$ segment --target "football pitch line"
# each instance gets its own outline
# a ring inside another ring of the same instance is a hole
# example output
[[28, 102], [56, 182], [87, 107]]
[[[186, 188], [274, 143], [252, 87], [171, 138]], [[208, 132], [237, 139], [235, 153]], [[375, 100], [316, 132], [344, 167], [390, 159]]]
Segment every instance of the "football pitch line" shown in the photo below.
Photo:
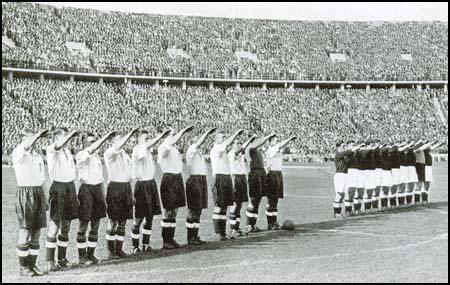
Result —
[[[221, 270], [231, 268], [248, 266], [252, 267], [256, 265], [266, 265], [270, 264], [272, 265], [290, 263], [295, 263], [301, 261], [328, 259], [332, 259], [370, 253], [374, 253], [391, 251], [404, 250], [429, 244], [435, 242], [448, 240], [448, 233], [445, 233], [438, 236], [428, 237], [428, 240], [391, 247], [373, 249], [371, 250], [365, 250], [353, 252], [340, 253], [331, 255], [322, 255], [283, 259], [266, 259], [254, 261], [245, 261], [238, 263], [213, 265], [209, 266], [189, 267], [183, 267], [167, 269], [163, 270], [159, 269], [132, 271], [126, 273], [134, 275], [157, 274], [164, 274], [178, 272], [188, 271]], [[123, 272], [83, 272], [82, 277], [93, 277], [110, 276], [123, 275]], [[73, 274], [51, 275], [52, 281], [56, 281], [57, 278], [79, 278], [80, 274]], [[16, 275], [1, 276], [10, 280], [24, 279], [24, 278]]]
[[428, 236], [424, 236], [408, 235], [395, 234], [397, 235], [381, 234], [373, 233], [356, 231], [340, 230], [335, 230], [331, 229], [327, 230], [323, 229], [319, 229], [304, 227], [300, 227], [299, 229], [316, 231], [321, 232], [326, 232], [339, 233], [353, 235], [360, 235], [376, 237], [397, 238], [419, 238], [428, 239], [432, 237]]

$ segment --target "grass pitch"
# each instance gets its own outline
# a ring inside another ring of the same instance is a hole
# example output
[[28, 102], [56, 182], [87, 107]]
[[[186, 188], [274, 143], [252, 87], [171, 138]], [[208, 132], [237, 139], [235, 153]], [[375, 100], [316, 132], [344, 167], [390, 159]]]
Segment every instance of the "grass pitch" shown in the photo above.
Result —
[[[18, 230], [14, 206], [16, 186], [13, 169], [2, 168], [2, 282], [218, 282], [448, 282], [448, 163], [437, 163], [434, 167], [434, 182], [430, 197], [430, 205], [338, 220], [332, 220], [332, 205], [334, 194], [332, 187], [333, 168], [332, 164], [310, 164], [286, 166], [284, 170], [285, 198], [279, 203], [279, 222], [289, 218], [297, 224], [294, 231], [264, 232], [224, 242], [213, 241], [212, 203], [210, 194], [210, 207], [202, 213], [200, 236], [210, 243], [194, 247], [188, 246], [174, 251], [162, 251], [160, 216], [155, 217], [151, 244], [155, 251], [123, 260], [103, 261], [97, 266], [78, 267], [37, 278], [21, 278], [18, 273], [18, 262], [15, 251]], [[186, 208], [179, 210], [177, 221], [176, 240], [186, 244], [186, 230], [185, 226]], [[73, 221], [70, 236], [68, 255], [69, 260], [77, 262], [76, 235], [79, 221]], [[106, 218], [100, 226], [97, 256], [104, 260], [107, 256], [105, 237]], [[264, 215], [266, 200], [261, 202], [258, 226], [266, 228], [266, 220]], [[41, 250], [38, 262], [41, 266], [45, 255], [45, 243], [46, 229], [42, 229]], [[132, 224], [131, 219], [127, 224], [127, 235], [124, 247], [128, 253], [131, 249], [130, 229]], [[162, 175], [157, 174], [158, 186]], [[47, 194], [50, 185], [47, 181]], [[240, 214], [245, 215], [244, 209]]]

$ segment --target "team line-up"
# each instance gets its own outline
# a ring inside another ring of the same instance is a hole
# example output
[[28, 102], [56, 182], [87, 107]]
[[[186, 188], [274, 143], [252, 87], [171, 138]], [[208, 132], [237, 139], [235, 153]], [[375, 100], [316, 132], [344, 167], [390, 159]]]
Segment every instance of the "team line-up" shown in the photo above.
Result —
[[[99, 263], [94, 254], [97, 246], [99, 225], [102, 218], [108, 217], [106, 237], [110, 260], [128, 256], [123, 250], [126, 221], [134, 218], [131, 234], [133, 253], [151, 250], [150, 244], [153, 216], [162, 214], [162, 237], [164, 249], [180, 248], [180, 244], [174, 240], [178, 208], [187, 206], [188, 212], [186, 219], [187, 241], [190, 246], [204, 243], [199, 236], [200, 219], [202, 210], [208, 207], [207, 167], [204, 152], [204, 144], [208, 136], [214, 134], [214, 143], [209, 155], [211, 160], [214, 209], [212, 217], [216, 238], [221, 241], [237, 237], [243, 233], [240, 227], [242, 203], [248, 202], [246, 213], [247, 220], [246, 233], [258, 232], [257, 222], [259, 205], [263, 197], [267, 197], [266, 216], [269, 231], [281, 229], [277, 221], [279, 199], [284, 197], [283, 186], [281, 149], [297, 137], [293, 136], [281, 142], [275, 133], [264, 137], [254, 135], [245, 142], [238, 137], [245, 131], [240, 129], [228, 138], [225, 133], [214, 128], [208, 130], [200, 136], [193, 136], [186, 154], [189, 176], [185, 184], [182, 177], [183, 163], [177, 144], [181, 137], [192, 130], [193, 126], [187, 127], [178, 132], [172, 127], [167, 127], [153, 139], [146, 130], [134, 129], [128, 133], [113, 131], [99, 138], [88, 132], [83, 137], [83, 149], [76, 154], [74, 159], [66, 144], [81, 133], [78, 129], [70, 132], [63, 126], [37, 132], [27, 125], [21, 132], [22, 142], [13, 150], [12, 157], [18, 188], [16, 195], [16, 212], [20, 228], [17, 249], [21, 276], [39, 276], [71, 266], [66, 257], [71, 221], [79, 218], [77, 241], [79, 264], [85, 265]], [[43, 187], [46, 179], [43, 157], [35, 150], [36, 141], [53, 134], [53, 142], [45, 148], [49, 177], [52, 182], [47, 200]], [[46, 244], [45, 271], [36, 267], [41, 229], [47, 227], [47, 209], [50, 215]], [[106, 198], [103, 193], [103, 169], [98, 150], [108, 140], [111, 145], [103, 152], [108, 178]], [[155, 167], [151, 150], [157, 145], [157, 161], [163, 173], [159, 193], [155, 180]], [[137, 143], [133, 149], [131, 157], [125, 152], [124, 147], [133, 135], [137, 135]], [[75, 183], [77, 169], [80, 186], [77, 194]], [[268, 142], [264, 156], [260, 148]], [[227, 220], [230, 226], [230, 234], [226, 233]], [[131, 179], [136, 180], [133, 194]], [[247, 173], [246, 162], [251, 170]]]

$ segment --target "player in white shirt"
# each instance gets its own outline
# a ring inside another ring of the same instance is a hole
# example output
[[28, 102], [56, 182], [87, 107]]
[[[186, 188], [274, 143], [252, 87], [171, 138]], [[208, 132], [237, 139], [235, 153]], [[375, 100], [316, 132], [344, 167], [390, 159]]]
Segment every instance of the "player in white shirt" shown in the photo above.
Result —
[[22, 141], [12, 152], [12, 160], [18, 188], [16, 195], [16, 202], [15, 207], [20, 228], [16, 251], [19, 259], [20, 269], [21, 276], [42, 276], [44, 273], [36, 267], [36, 262], [40, 247], [39, 242], [41, 232], [41, 228], [47, 227], [46, 215], [46, 211], [48, 207], [47, 202], [43, 188], [45, 181], [45, 173], [44, 164], [42, 156], [35, 151], [34, 147], [38, 140], [47, 136], [48, 130], [41, 131], [37, 133], [28, 125], [21, 131]]
[[129, 140], [138, 130], [136, 127], [125, 136], [120, 132], [116, 132], [111, 141], [111, 146], [104, 152], [104, 159], [108, 174], [109, 183], [108, 181], [106, 200], [107, 206], [108, 224], [106, 234], [110, 259], [114, 259], [126, 257], [128, 255], [122, 250], [125, 233], [125, 228], [127, 219], [133, 219], [133, 206], [134, 200], [131, 185], [131, 158], [123, 148]]
[[[97, 264], [98, 260], [94, 255], [98, 239], [98, 231], [101, 219], [106, 217], [106, 202], [103, 191], [103, 172], [101, 159], [97, 151], [105, 142], [108, 139], [113, 136], [116, 132], [111, 132], [97, 140], [93, 133], [87, 133], [84, 138], [83, 143], [84, 149], [78, 152], [76, 156], [76, 166], [78, 170], [79, 180], [81, 184], [78, 192], [79, 208], [79, 227], [77, 235], [77, 243], [79, 258], [79, 264], [84, 265]], [[90, 223], [90, 231], [86, 240], [86, 233]]]
[[[68, 134], [68, 130], [64, 127], [54, 129], [54, 142], [47, 147], [46, 152], [49, 176], [52, 181], [49, 193], [50, 213], [50, 223], [47, 235], [46, 249], [47, 253], [46, 263], [48, 271], [54, 271], [71, 266], [67, 260], [66, 255], [69, 238], [69, 233], [72, 220], [78, 218], [78, 200], [74, 182], [76, 175], [76, 169], [74, 160], [71, 152], [66, 146], [70, 140], [80, 133], [80, 130], [75, 130]], [[56, 246], [58, 250], [57, 257], [57, 263], [54, 262]], [[60, 232], [57, 238], [58, 231]]]
[[187, 237], [188, 244], [193, 245], [198, 245], [202, 243], [202, 241], [199, 236], [200, 219], [202, 210], [208, 208], [208, 191], [206, 175], [207, 175], [207, 167], [202, 147], [207, 137], [215, 131], [215, 127], [205, 132], [201, 137], [196, 136], [191, 139], [191, 144], [186, 153], [186, 160], [188, 169], [189, 177], [186, 182], [186, 198], [188, 210], [188, 214], [186, 219]]
[[163, 247], [165, 249], [170, 249], [179, 248], [180, 246], [174, 239], [176, 227], [176, 219], [178, 208], [186, 206], [186, 201], [184, 185], [182, 175], [183, 166], [181, 153], [176, 145], [182, 136], [193, 129], [193, 126], [189, 126], [177, 133], [172, 127], [165, 128], [171, 132], [169, 134], [158, 148], [158, 162], [161, 168], [163, 175], [160, 188], [161, 199], [162, 205], [164, 209], [163, 214], [163, 219], [161, 222], [162, 229]]
[[267, 188], [267, 203], [266, 214], [268, 226], [268, 230], [277, 230], [281, 229], [277, 221], [278, 209], [278, 200], [284, 198], [283, 182], [282, 169], [282, 155], [281, 150], [290, 142], [297, 138], [293, 136], [283, 141], [279, 142], [278, 140], [278, 136], [272, 136], [269, 140], [269, 147], [266, 152]]
[[212, 191], [215, 205], [212, 217], [216, 238], [222, 241], [229, 239], [226, 235], [226, 221], [227, 207], [233, 205], [233, 188], [229, 161], [227, 153], [227, 147], [245, 130], [239, 130], [226, 140], [224, 137], [224, 132], [220, 131], [216, 133], [215, 142], [211, 150], [210, 155], [212, 170], [212, 175], [214, 179], [214, 184]]
[[230, 209], [228, 215], [228, 221], [231, 229], [230, 236], [234, 238], [242, 234], [240, 227], [242, 203], [248, 202], [248, 197], [247, 172], [245, 160], [245, 150], [249, 144], [255, 140], [257, 136], [253, 136], [243, 144], [239, 139], [236, 139], [233, 144], [231, 149], [228, 154], [229, 159], [230, 163], [230, 171], [232, 176], [233, 182], [233, 205]]
[[133, 253], [135, 254], [141, 251], [139, 247], [140, 227], [145, 217], [145, 222], [142, 233], [142, 251], [146, 252], [151, 250], [150, 243], [150, 239], [152, 231], [153, 216], [162, 214], [157, 185], [155, 179], [155, 167], [152, 154], [153, 146], [161, 140], [164, 136], [168, 134], [169, 131], [159, 134], [156, 138], [149, 140], [149, 133], [145, 130], [140, 130], [138, 138], [138, 144], [133, 148], [132, 157], [132, 178], [136, 180], [134, 194], [135, 202], [135, 218], [131, 234], [133, 246]]

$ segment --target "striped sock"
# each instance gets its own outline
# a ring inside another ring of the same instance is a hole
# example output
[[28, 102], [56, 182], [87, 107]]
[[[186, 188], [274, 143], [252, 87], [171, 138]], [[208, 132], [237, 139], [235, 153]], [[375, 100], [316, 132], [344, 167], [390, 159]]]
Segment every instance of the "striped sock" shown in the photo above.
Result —
[[107, 241], [108, 247], [108, 251], [111, 252], [115, 252], [116, 241], [115, 238], [115, 230], [111, 230], [113, 229], [109, 230], [106, 230], [106, 234], [105, 236]]
[[54, 261], [55, 259], [55, 252], [57, 245], [57, 241], [56, 237], [48, 237], [47, 235], [46, 248], [46, 261]]
[[143, 245], [149, 245], [150, 241], [150, 239], [152, 232], [152, 223], [146, 222], [143, 229], [143, 237], [142, 241]]
[[38, 258], [40, 248], [39, 241], [31, 241], [29, 245], [29, 263], [30, 267], [34, 267], [36, 264], [37, 256]]
[[140, 229], [140, 225], [136, 225], [136, 223], [133, 227], [131, 234], [132, 242], [132, 244], [133, 248], [137, 248], [139, 247]]
[[57, 253], [58, 259], [59, 260], [66, 260], [66, 256], [68, 244], [69, 238], [61, 235], [58, 235], [57, 243], [58, 251], [58, 255]]
[[98, 239], [98, 235], [96, 231], [95, 233], [89, 233], [87, 245], [87, 255], [90, 256], [94, 256], [95, 250], [97, 246]]
[[80, 259], [86, 256], [87, 252], [86, 246], [87, 248], [86, 239], [85, 233], [78, 232], [77, 235], [77, 245], [79, 257]]
[[19, 264], [22, 266], [29, 266], [29, 246], [26, 242], [26, 244], [18, 244], [17, 246], [16, 253], [18, 257], [19, 261]]

